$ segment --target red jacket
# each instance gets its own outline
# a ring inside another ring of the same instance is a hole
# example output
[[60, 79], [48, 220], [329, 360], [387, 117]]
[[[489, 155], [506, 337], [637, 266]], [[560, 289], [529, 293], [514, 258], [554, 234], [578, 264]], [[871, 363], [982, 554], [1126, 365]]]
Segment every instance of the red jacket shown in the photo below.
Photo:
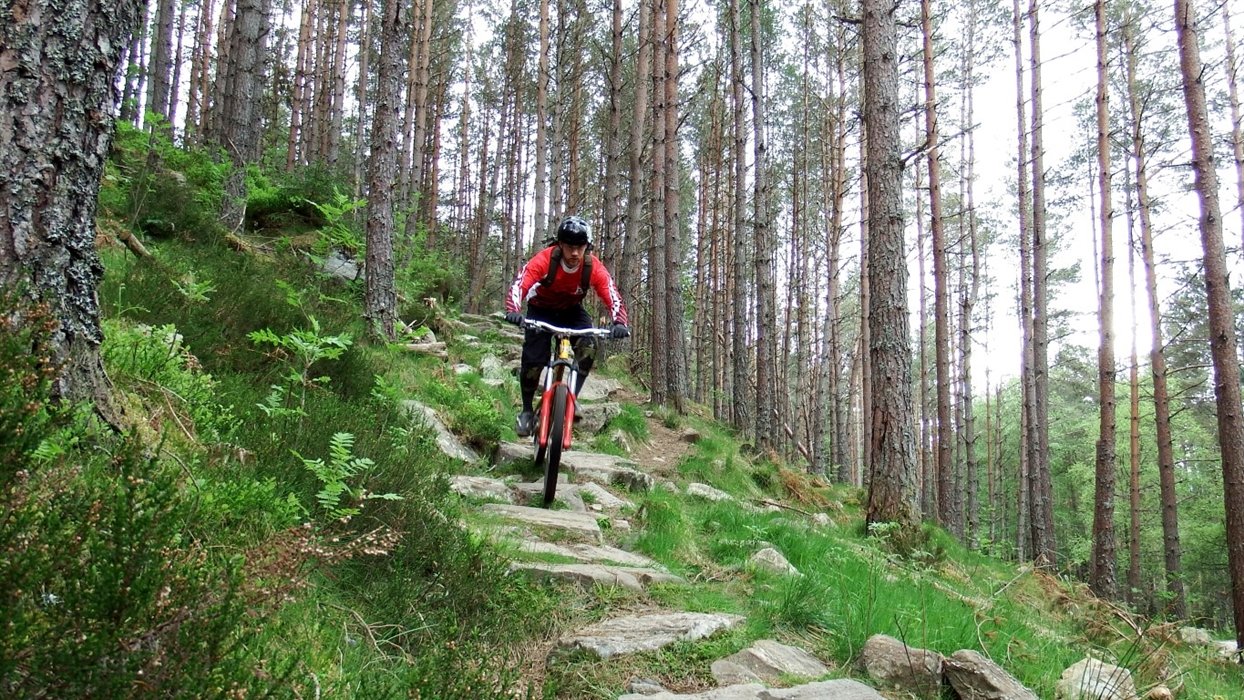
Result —
[[[552, 283], [546, 287], [543, 282], [549, 270], [554, 247], [546, 247], [527, 262], [514, 281], [506, 298], [506, 312], [521, 312], [523, 302], [527, 302], [530, 307], [546, 309], [565, 309], [581, 304], [588, 292], [581, 287], [583, 271], [577, 268], [569, 273], [560, 263]], [[590, 254], [591, 266], [590, 286], [608, 309], [612, 320], [626, 325], [628, 318], [626, 309], [619, 292], [609, 272], [596, 256]]]

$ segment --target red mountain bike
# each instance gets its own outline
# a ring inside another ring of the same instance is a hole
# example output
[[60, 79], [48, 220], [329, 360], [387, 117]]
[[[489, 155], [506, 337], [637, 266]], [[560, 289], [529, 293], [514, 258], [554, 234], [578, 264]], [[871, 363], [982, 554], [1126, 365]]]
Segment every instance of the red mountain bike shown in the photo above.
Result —
[[544, 386], [539, 405], [536, 409], [537, 424], [533, 433], [536, 467], [543, 467], [545, 474], [543, 503], [546, 508], [554, 501], [562, 453], [571, 448], [579, 367], [571, 341], [575, 337], [609, 338], [611, 334], [610, 329], [598, 328], [576, 329], [561, 328], [541, 321], [524, 319], [522, 327], [551, 333], [552, 352], [544, 376]]

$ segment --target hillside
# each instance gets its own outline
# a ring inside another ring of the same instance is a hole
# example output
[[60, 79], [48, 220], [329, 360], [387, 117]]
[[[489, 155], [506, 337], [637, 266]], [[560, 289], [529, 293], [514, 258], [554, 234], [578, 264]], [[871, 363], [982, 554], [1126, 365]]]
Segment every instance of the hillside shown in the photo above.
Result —
[[[1145, 620], [1061, 577], [970, 553], [933, 528], [907, 539], [885, 531], [863, 533], [859, 490], [827, 483], [755, 454], [699, 408], [684, 416], [646, 406], [621, 346], [588, 383], [601, 427], [581, 423], [554, 509], [526, 508], [539, 477], [513, 433], [515, 333], [495, 318], [462, 314], [432, 294], [414, 294], [401, 315], [411, 326], [405, 340], [388, 346], [360, 341], [359, 284], [322, 272], [322, 257], [286, 231], [241, 239], [172, 237], [147, 240], [152, 258], [138, 258], [105, 235], [106, 364], [136, 429], [123, 440], [92, 427], [92, 417], [32, 404], [27, 390], [5, 394], [8, 433], [27, 437], [5, 460], [7, 509], [3, 543], [7, 607], [1, 685], [16, 695], [275, 695], [281, 697], [497, 697], [616, 698], [633, 692], [708, 693], [696, 697], [955, 697], [941, 674], [915, 674], [862, 653], [876, 634], [948, 657], [961, 650], [977, 651], [1039, 697], [1053, 697], [1061, 673], [1089, 653], [1128, 669], [1141, 695], [1160, 687], [1186, 698], [1244, 697], [1244, 679], [1212, 646], [1181, 642], [1180, 623]], [[656, 616], [665, 638], [630, 651], [608, 633]], [[39, 366], [19, 341], [0, 357], [9, 372], [38, 386]], [[746, 666], [779, 651], [797, 658], [797, 666]], [[431, 409], [448, 433], [436, 431], [411, 400]], [[891, 688], [891, 674], [909, 690]]]

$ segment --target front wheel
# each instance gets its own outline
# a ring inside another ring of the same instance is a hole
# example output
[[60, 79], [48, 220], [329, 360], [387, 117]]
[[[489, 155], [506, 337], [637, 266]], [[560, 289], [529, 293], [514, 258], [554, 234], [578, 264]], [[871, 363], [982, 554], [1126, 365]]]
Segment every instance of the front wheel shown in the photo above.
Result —
[[568, 386], [563, 383], [556, 386], [553, 393], [550, 423], [547, 441], [547, 462], [545, 466], [544, 507], [550, 506], [554, 500], [557, 485], [560, 461], [562, 453], [566, 415], [570, 399]]

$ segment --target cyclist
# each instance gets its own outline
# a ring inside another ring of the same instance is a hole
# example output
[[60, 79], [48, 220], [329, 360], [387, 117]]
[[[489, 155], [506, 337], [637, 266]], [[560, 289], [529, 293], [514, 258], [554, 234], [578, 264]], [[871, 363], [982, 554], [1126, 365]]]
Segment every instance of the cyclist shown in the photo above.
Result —
[[[629, 337], [627, 311], [611, 275], [597, 257], [591, 254], [590, 225], [582, 217], [570, 216], [559, 223], [555, 242], [528, 261], [515, 279], [506, 297], [506, 321], [518, 325], [523, 323], [522, 304], [527, 302], [527, 317], [565, 328], [580, 329], [593, 327], [592, 320], [582, 303], [590, 287], [607, 307], [612, 322], [611, 338], [618, 339]], [[551, 354], [549, 333], [528, 328], [525, 332], [519, 374], [523, 409], [517, 418], [516, 431], [521, 438], [531, 435], [535, 424], [533, 402], [541, 373]], [[573, 340], [575, 353], [579, 360], [577, 394], [591, 370], [596, 350], [595, 339], [583, 337]]]

